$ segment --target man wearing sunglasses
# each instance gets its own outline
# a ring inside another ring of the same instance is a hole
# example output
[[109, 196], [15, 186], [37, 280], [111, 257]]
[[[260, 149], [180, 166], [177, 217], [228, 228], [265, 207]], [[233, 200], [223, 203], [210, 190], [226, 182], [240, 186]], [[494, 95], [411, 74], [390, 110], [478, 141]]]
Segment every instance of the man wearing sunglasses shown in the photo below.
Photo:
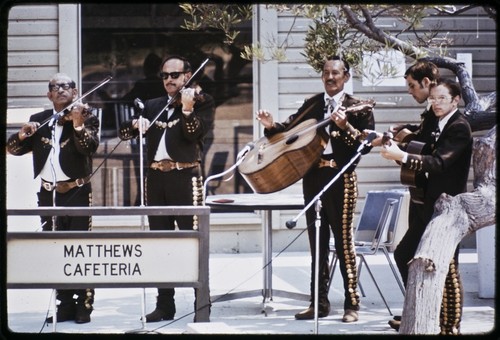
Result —
[[[38, 206], [91, 206], [92, 190], [90, 180], [92, 169], [92, 157], [99, 145], [99, 121], [97, 117], [91, 114], [88, 105], [77, 102], [78, 93], [75, 82], [67, 75], [62, 73], [57, 73], [49, 80], [47, 97], [53, 103], [53, 108], [32, 115], [27, 123], [23, 124], [19, 132], [13, 134], [8, 138], [7, 149], [10, 154], [17, 156], [32, 152], [34, 173], [34, 177], [41, 176], [41, 187], [38, 196]], [[90, 322], [90, 315], [93, 309], [94, 289], [65, 290], [57, 290], [57, 298], [60, 302], [57, 308], [57, 322], [72, 321], [79, 323], [85, 323]], [[72, 231], [91, 230], [91, 216], [58, 216], [53, 226], [52, 216], [41, 216], [42, 231]], [[54, 318], [49, 317], [45, 322], [52, 323]]]
[[[129, 140], [139, 136], [140, 121], [142, 121], [142, 130], [146, 140], [147, 151], [146, 162], [147, 166], [146, 185], [146, 204], [152, 206], [177, 206], [181, 205], [194, 206], [203, 205], [203, 179], [201, 175], [201, 159], [204, 147], [204, 138], [213, 124], [215, 109], [214, 98], [198, 89], [184, 87], [192, 75], [192, 68], [187, 60], [179, 56], [170, 56], [163, 61], [160, 68], [166, 95], [145, 101], [141, 120], [139, 115], [121, 124], [119, 137], [123, 140]], [[146, 322], [154, 322], [173, 319], [176, 311], [174, 297], [175, 292], [173, 288], [159, 288], [155, 311], [146, 315]], [[148, 216], [149, 230], [174, 230], [176, 227], [181, 230], [198, 229], [198, 222], [195, 216]]]

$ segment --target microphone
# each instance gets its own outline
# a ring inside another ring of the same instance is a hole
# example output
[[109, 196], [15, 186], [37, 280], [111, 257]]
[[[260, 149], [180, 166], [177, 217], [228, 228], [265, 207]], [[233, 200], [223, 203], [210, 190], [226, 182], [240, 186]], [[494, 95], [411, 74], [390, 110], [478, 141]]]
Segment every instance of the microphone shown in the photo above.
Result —
[[238, 160], [242, 158], [245, 154], [249, 152], [255, 147], [255, 143], [254, 142], [250, 142], [245, 145], [245, 146], [237, 155], [236, 159]]
[[134, 106], [142, 112], [143, 108], [144, 110], [144, 105], [142, 101], [140, 100], [142, 99], [136, 98], [134, 101]]
[[285, 223], [287, 228], [290, 229], [294, 228], [296, 225], [296, 221], [290, 220]]
[[359, 152], [364, 155], [370, 152], [372, 147], [371, 143], [376, 137], [377, 139], [377, 133], [375, 132], [371, 132], [367, 137], [361, 144], [358, 148], [357, 152]]

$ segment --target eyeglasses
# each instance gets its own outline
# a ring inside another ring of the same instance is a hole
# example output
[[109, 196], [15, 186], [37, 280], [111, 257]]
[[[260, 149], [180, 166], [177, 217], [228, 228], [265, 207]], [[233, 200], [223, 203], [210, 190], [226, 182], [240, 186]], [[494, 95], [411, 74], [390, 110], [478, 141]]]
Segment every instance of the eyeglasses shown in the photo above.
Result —
[[160, 76], [162, 79], [166, 80], [170, 77], [169, 76], [173, 79], [178, 79], [181, 74], [184, 74], [188, 72], [160, 72]]
[[428, 98], [428, 102], [433, 103], [445, 103], [443, 102], [448, 101], [453, 97], [449, 96], [441, 96], [437, 97], [430, 97]]
[[53, 85], [49, 84], [49, 90], [53, 92], [56, 92], [60, 90], [58, 89], [68, 90], [73, 87], [70, 84], [66, 83], [61, 83], [59, 84], [55, 84]]

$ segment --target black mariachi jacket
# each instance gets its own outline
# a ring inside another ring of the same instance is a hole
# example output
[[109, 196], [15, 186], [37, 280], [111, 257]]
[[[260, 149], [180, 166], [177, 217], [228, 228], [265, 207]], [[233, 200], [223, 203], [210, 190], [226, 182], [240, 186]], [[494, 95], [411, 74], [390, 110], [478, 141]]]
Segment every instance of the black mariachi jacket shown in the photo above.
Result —
[[[64, 123], [63, 130], [59, 141], [60, 147], [59, 161], [61, 168], [66, 175], [72, 179], [76, 179], [86, 177], [92, 173], [92, 156], [96, 151], [99, 145], [99, 119], [93, 115], [89, 115], [85, 120], [84, 127], [81, 132], [74, 130], [72, 121], [68, 121]], [[46, 124], [38, 129], [35, 134], [21, 141], [20, 140], [17, 132], [9, 137], [7, 144], [7, 149], [10, 154], [15, 155], [22, 155], [32, 151], [33, 159], [34, 179], [39, 175], [48, 158], [51, 151], [52, 137], [52, 127]], [[29, 121], [43, 123], [53, 115], [53, 109], [49, 109], [31, 116]]]
[[470, 126], [466, 118], [461, 112], [457, 110], [448, 121], [436, 142], [434, 132], [438, 123], [436, 117], [429, 117], [430, 122], [425, 119], [422, 123], [423, 128], [416, 133], [415, 140], [426, 143], [423, 148], [421, 154], [409, 154], [406, 162], [401, 165], [416, 171], [420, 174], [426, 174], [427, 178], [424, 197], [424, 204], [428, 206], [429, 212], [433, 210], [434, 204], [441, 194], [445, 193], [453, 196], [461, 193], [466, 192], [466, 188], [472, 153], [472, 134]]
[[[154, 161], [154, 157], [158, 148], [161, 138], [165, 129], [167, 129], [167, 134], [165, 139], [167, 151], [174, 162], [191, 162], [200, 161], [203, 150], [203, 139], [214, 123], [215, 107], [213, 98], [207, 94], [203, 94], [203, 99], [196, 102], [194, 106], [194, 111], [187, 118], [182, 112], [182, 105], [175, 106], [172, 116], [167, 120], [168, 110], [163, 110], [168, 102], [168, 96], [161, 97], [145, 101], [144, 105], [144, 109], [142, 113], [143, 117], [151, 121], [161, 112], [159, 118], [153, 123], [145, 134], [147, 145], [147, 156], [148, 166]], [[137, 137], [140, 130], [132, 128], [132, 120], [121, 123], [119, 137], [123, 140], [128, 140]], [[138, 118], [137, 114], [134, 119]]]
[[[373, 108], [368, 107], [354, 112], [347, 112], [348, 129], [344, 130], [340, 129], [332, 120], [329, 124], [330, 137], [335, 162], [340, 168], [349, 162], [356, 153], [358, 148], [362, 141], [362, 131], [366, 129], [374, 130], [375, 126], [373, 112]], [[264, 130], [264, 136], [271, 136], [276, 133], [283, 132], [291, 123], [298, 124], [304, 121], [312, 118], [320, 122], [324, 120], [325, 106], [324, 93], [320, 93], [308, 99], [306, 99], [304, 103], [295, 114], [290, 115], [284, 123], [276, 123], [273, 128]], [[348, 108], [364, 102], [360, 99], [352, 96], [346, 93], [341, 106]], [[328, 137], [323, 126], [317, 131], [325, 139]], [[312, 108], [296, 122], [294, 122], [308, 107]], [[357, 165], [356, 161], [353, 166]]]

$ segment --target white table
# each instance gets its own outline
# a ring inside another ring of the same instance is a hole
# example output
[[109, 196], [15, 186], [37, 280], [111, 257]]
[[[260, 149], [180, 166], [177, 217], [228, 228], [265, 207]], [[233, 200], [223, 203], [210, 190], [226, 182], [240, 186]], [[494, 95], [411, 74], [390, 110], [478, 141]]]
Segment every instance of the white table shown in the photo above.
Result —
[[205, 203], [212, 208], [212, 211], [217, 211], [218, 208], [231, 209], [239, 211], [253, 211], [258, 210], [262, 212], [263, 248], [262, 246], [264, 275], [263, 276], [263, 290], [256, 290], [231, 293], [212, 297], [212, 302], [223, 301], [262, 295], [264, 304], [273, 298], [273, 295], [299, 300], [310, 301], [310, 295], [273, 289], [272, 286], [272, 210], [300, 210], [304, 208], [304, 203], [303, 196], [298, 194], [271, 193], [271, 194], [251, 194], [233, 194], [208, 196]]

